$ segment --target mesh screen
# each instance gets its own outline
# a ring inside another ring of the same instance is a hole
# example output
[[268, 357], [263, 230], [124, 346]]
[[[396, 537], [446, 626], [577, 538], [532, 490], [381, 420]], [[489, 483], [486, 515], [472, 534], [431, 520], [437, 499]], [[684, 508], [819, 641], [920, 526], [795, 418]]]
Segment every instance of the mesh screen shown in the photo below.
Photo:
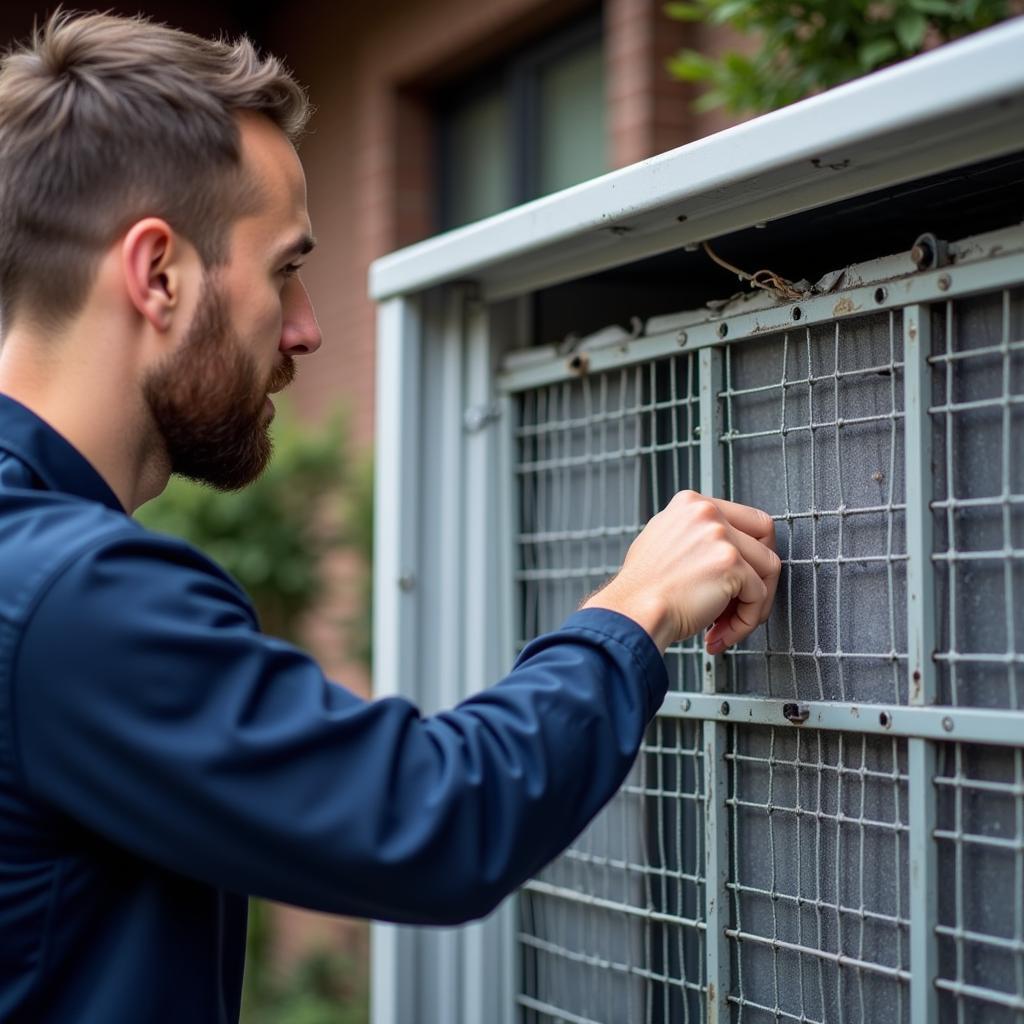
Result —
[[907, 857], [908, 810], [905, 743], [893, 739], [851, 734], [732, 727], [728, 756], [731, 768], [728, 800], [733, 849], [728, 888], [732, 896], [733, 1001], [744, 1020], [895, 1022], [908, 1020], [909, 941]]
[[1021, 633], [1024, 616], [1024, 290], [1017, 289], [948, 302], [933, 311], [933, 406], [935, 485], [933, 509], [935, 527], [940, 701], [951, 704], [1024, 708], [1024, 652]]
[[765, 509], [776, 519], [777, 547], [786, 567], [770, 622], [729, 655], [731, 685], [736, 692], [817, 699], [888, 701], [906, 700], [906, 574], [902, 333], [898, 312], [805, 329], [725, 349], [726, 386], [720, 397], [724, 405], [728, 498]]
[[1024, 751], [948, 743], [940, 748], [940, 767], [935, 781], [938, 789], [938, 827], [936, 831], [939, 865], [938, 909], [940, 1020], [962, 1024], [1018, 1024], [1024, 1017]]
[[[724, 659], [727, 691], [755, 697], [907, 704], [907, 519], [932, 517], [935, 589], [920, 613], [934, 616], [941, 703], [1020, 709], [1024, 704], [1024, 291], [1012, 288], [932, 306], [928, 423], [933, 449], [931, 511], [906, 507], [903, 314], [895, 309], [722, 345], [721, 376], [713, 392], [698, 388], [696, 355], [681, 352], [631, 367], [576, 377], [518, 394], [517, 447], [519, 643], [552, 628], [617, 569], [635, 532], [680, 488], [700, 488], [700, 399], [716, 402], [725, 496], [767, 509], [775, 520], [783, 573], [770, 621]], [[1024, 778], [1021, 749], [941, 744], [937, 776], [938, 828], [933, 838], [910, 835], [907, 740], [850, 732], [730, 725], [725, 753], [727, 865], [705, 865], [706, 798], [701, 722], [658, 717], [626, 786], [570, 850], [525, 887], [520, 902], [519, 1013], [529, 1024], [700, 1021], [707, 1013], [707, 878], [725, 872], [730, 1015], [734, 1021], [899, 1022], [910, 1020], [909, 852], [913, 844], [935, 843], [941, 1020], [1024, 1024]], [[671, 685], [680, 692], [701, 690], [701, 645], [693, 639], [668, 651]]]

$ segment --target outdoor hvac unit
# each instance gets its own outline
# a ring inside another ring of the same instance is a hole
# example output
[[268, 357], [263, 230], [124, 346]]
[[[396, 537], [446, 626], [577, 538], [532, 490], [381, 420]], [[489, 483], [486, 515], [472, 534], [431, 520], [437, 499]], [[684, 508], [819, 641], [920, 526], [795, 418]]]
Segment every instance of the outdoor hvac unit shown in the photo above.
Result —
[[[677, 489], [692, 488], [766, 508], [774, 516], [784, 569], [771, 620], [736, 651], [708, 659], [695, 639], [668, 651], [672, 689], [621, 792], [576, 843], [486, 922], [455, 931], [377, 927], [373, 944], [374, 1024], [666, 1024], [670, 1022], [1024, 1022], [1024, 79], [1024, 23], [1017, 21], [704, 140], [386, 257], [372, 268], [372, 293], [379, 303], [376, 693], [403, 693], [431, 713], [499, 679], [528, 638], [556, 626], [618, 566], [632, 537]], [[723, 263], [756, 276], [767, 288], [751, 288]]]

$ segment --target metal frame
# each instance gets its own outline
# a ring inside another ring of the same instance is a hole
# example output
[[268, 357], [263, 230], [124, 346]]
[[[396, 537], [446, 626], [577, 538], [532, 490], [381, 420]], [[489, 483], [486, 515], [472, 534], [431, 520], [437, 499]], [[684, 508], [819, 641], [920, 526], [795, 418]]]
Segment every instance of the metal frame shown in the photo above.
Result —
[[[963, 259], [954, 266], [886, 281], [884, 271], [893, 272], [893, 258], [878, 261], [882, 271], [874, 278], [870, 264], [861, 269], [868, 280], [885, 280], [884, 286], [862, 285], [801, 302], [801, 325], [833, 322], [839, 317], [896, 309], [902, 311], [904, 479], [906, 483], [907, 703], [855, 703], [838, 700], [799, 701], [724, 693], [724, 658], [703, 656], [703, 692], [671, 691], [658, 714], [660, 720], [682, 719], [703, 723], [705, 842], [705, 910], [707, 1021], [731, 1020], [730, 940], [771, 944], [773, 939], [749, 933], [730, 920], [728, 803], [729, 726], [767, 726], [797, 734], [818, 732], [906, 738], [907, 851], [909, 866], [909, 970], [869, 963], [843, 953], [834, 955], [786, 943], [785, 948], [811, 956], [832, 956], [838, 966], [890, 976], [908, 985], [910, 1024], [929, 1024], [938, 1018], [940, 990], [1021, 1009], [1024, 999], [940, 976], [938, 946], [936, 809], [939, 747], [944, 743], [1020, 748], [1024, 742], [1024, 710], [937, 705], [935, 616], [932, 526], [931, 314], [937, 303], [1022, 284], [1024, 275], [1024, 233], [1019, 228], [997, 233], [1008, 248], [969, 238], [959, 245]], [[699, 363], [701, 488], [705, 493], [724, 494], [721, 395], [729, 391], [722, 372], [725, 348], [794, 325], [790, 307], [781, 306], [723, 317], [701, 311], [657, 319], [674, 326], [636, 339], [597, 337], [568, 356], [537, 351], [512, 360], [499, 381], [508, 393], [552, 386], [576, 376], [623, 369], [695, 348]], [[607, 909], [660, 921], [655, 911], [609, 904]], [[529, 883], [532, 892], [563, 895], [542, 881]], [[569, 1021], [573, 1014], [537, 1003], [535, 1008]], [[951, 783], [963, 788], [973, 782], [958, 770]], [[564, 896], [586, 904], [586, 895], [566, 890]], [[1004, 337], [999, 352], [1020, 348]], [[961, 843], [960, 825], [946, 837]], [[520, 994], [520, 1006], [534, 1005]]]
[[[727, 998], [730, 990], [730, 957], [726, 932], [729, 923], [727, 798], [726, 727], [713, 718], [704, 720], [705, 870], [707, 1024], [719, 1024], [729, 1019]], [[721, 447], [718, 440], [722, 430], [720, 405], [717, 396], [722, 386], [722, 357], [719, 349], [705, 348], [699, 354], [700, 434], [701, 491], [707, 494], [722, 494], [724, 478]], [[703, 655], [703, 690], [710, 707], [716, 703], [715, 693], [722, 688], [725, 672], [724, 657], [707, 655], [706, 651]]]
[[[669, 354], [727, 344], [790, 329], [846, 320], [868, 313], [933, 303], [1011, 285], [1024, 279], [1024, 228], [1014, 228], [994, 233], [998, 238], [979, 246], [974, 239], [961, 243], [965, 252], [985, 252], [996, 247], [1007, 254], [986, 258], [977, 255], [954, 266], [916, 273], [907, 270], [904, 277], [834, 291], [791, 304], [766, 306], [747, 312], [743, 300], [715, 315], [705, 309], [651, 320], [637, 338], [623, 337], [590, 347], [585, 338], [572, 356], [561, 355], [553, 346], [534, 352], [505, 369], [498, 382], [502, 390], [515, 392], [559, 381], [570, 375], [572, 358], [585, 351], [586, 372], [592, 374], [642, 363]], [[753, 296], [749, 305], [764, 306], [760, 296]], [[668, 330], [660, 325], [664, 320], [674, 322]], [[865, 265], [860, 272], [872, 275], [870, 265]], [[890, 260], [878, 260], [882, 266], [890, 266]], [[903, 265], [911, 268], [909, 256]]]
[[444, 282], [472, 277], [486, 300], [497, 300], [659, 253], [890, 185], [1019, 150], [1024, 146], [1024, 19], [1018, 19], [651, 159], [401, 250], [377, 261], [370, 270], [370, 293], [377, 300], [416, 292]]

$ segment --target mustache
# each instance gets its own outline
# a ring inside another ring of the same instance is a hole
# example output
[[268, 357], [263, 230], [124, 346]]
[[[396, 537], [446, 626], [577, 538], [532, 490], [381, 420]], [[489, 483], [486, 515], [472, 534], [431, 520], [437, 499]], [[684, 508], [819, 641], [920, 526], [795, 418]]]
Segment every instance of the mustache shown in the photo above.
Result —
[[293, 382], [296, 372], [296, 366], [294, 358], [286, 355], [272, 373], [268, 383], [268, 392], [275, 393], [284, 389]]

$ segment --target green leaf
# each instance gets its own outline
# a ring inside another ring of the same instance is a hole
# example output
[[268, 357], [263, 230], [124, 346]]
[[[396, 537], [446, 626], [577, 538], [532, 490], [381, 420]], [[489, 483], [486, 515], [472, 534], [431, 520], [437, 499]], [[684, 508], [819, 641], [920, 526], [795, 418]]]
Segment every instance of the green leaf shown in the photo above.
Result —
[[894, 25], [896, 36], [905, 52], [912, 53], [919, 50], [924, 40], [928, 25], [927, 20], [924, 15], [916, 11], [903, 11], [896, 17]]
[[715, 4], [715, 8], [711, 14], [711, 20], [718, 24], [722, 24], [739, 19], [743, 19], [747, 14], [756, 13], [757, 5], [749, 0], [725, 0], [725, 2]]
[[669, 59], [666, 66], [672, 75], [685, 81], [703, 81], [713, 76], [716, 65], [714, 61], [696, 51], [686, 50]]
[[861, 68], [865, 71], [869, 71], [881, 65], [899, 54], [899, 47], [894, 39], [887, 37], [876, 39], [862, 45], [858, 53], [858, 58]]
[[727, 95], [721, 89], [711, 89], [694, 101], [693, 107], [698, 113], [703, 113], [718, 109], [726, 105], [728, 101]]
[[667, 16], [675, 20], [684, 21], [699, 21], [704, 19], [707, 13], [706, 7], [696, 3], [674, 2], [665, 4], [664, 9]]
[[909, 5], [913, 10], [925, 15], [946, 16], [954, 16], [958, 14], [959, 4], [948, 0], [909, 0]]

